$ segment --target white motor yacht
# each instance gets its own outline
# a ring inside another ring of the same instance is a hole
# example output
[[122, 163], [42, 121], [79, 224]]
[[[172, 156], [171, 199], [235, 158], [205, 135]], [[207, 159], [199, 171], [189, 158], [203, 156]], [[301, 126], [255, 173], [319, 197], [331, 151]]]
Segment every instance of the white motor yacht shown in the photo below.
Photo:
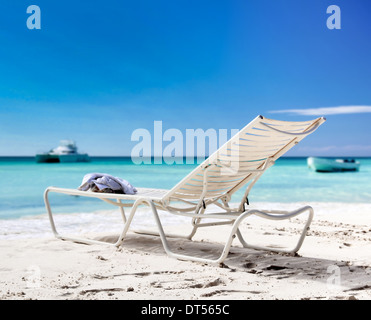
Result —
[[87, 162], [90, 160], [88, 154], [84, 153], [78, 153], [76, 145], [74, 141], [68, 140], [62, 140], [57, 148], [55, 148], [46, 153], [38, 154], [36, 156], [36, 162], [41, 163], [56, 163], [77, 162]]

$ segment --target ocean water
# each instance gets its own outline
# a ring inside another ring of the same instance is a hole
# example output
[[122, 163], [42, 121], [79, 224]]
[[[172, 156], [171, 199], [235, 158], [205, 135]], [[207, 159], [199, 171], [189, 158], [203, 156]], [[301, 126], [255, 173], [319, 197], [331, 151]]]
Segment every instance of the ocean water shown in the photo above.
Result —
[[[43, 198], [43, 192], [49, 186], [55, 186], [69, 188], [77, 188], [81, 183], [83, 176], [88, 173], [95, 172], [107, 173], [127, 180], [136, 187], [162, 188], [169, 189], [189, 173], [198, 164], [179, 164], [169, 165], [165, 164], [137, 165], [132, 162], [130, 158], [123, 158], [93, 157], [89, 163], [42, 164], [36, 163], [34, 157], [23, 157], [19, 158], [3, 157], [0, 160], [1, 187], [0, 196], [0, 219], [15, 219], [20, 217], [41, 215], [46, 213]], [[361, 163], [360, 172], [322, 173], [317, 173], [312, 171], [307, 167], [306, 158], [280, 158], [274, 166], [267, 170], [253, 188], [249, 197], [250, 203], [257, 202], [328, 202], [371, 203], [371, 158], [357, 158]], [[50, 200], [56, 213], [62, 213], [91, 212], [112, 207], [96, 199], [92, 199], [51, 194]], [[240, 190], [233, 196], [232, 201], [239, 202], [244, 191]]]

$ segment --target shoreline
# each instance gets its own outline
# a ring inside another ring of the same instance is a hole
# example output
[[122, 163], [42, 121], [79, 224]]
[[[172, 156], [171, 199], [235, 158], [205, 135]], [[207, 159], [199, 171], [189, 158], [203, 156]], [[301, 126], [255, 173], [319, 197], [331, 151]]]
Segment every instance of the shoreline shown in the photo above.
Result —
[[[121, 247], [115, 248], [103, 245], [85, 245], [54, 239], [46, 214], [37, 218], [43, 221], [38, 230], [43, 237], [0, 239], [0, 299], [6, 300], [21, 299], [55, 300], [76, 299], [175, 300], [233, 300], [258, 299], [266, 300], [277, 299], [371, 299], [371, 204], [343, 203], [305, 203], [313, 206], [315, 213], [311, 227], [298, 254], [294, 256], [244, 248], [235, 240], [223, 267], [173, 259], [167, 256], [158, 237], [141, 235], [129, 232], [127, 239]], [[304, 218], [299, 217], [279, 222], [252, 217], [242, 224], [241, 231], [254, 243], [277, 245], [293, 245], [303, 225]], [[191, 241], [178, 238], [168, 238], [172, 249], [179, 252], [211, 257], [218, 256], [227, 233], [228, 225], [201, 229]], [[117, 233], [112, 229], [102, 233], [103, 226], [108, 227], [115, 222], [108, 219], [109, 223], [103, 224], [95, 220], [98, 229], [90, 229], [89, 233], [101, 239], [112, 239]], [[173, 220], [165, 224], [169, 232], [186, 233], [182, 220], [178, 226]], [[280, 203], [283, 210], [296, 208], [304, 203]], [[276, 203], [258, 203], [253, 206], [260, 207], [265, 204], [265, 209], [278, 208]], [[143, 225], [151, 226], [150, 220]]]
[[[371, 204], [362, 202], [357, 203], [343, 202], [321, 202], [255, 202], [249, 205], [249, 209], [260, 209], [293, 210], [308, 205], [314, 208], [314, 220], [318, 217], [324, 216], [330, 220], [337, 220], [336, 215], [342, 215], [342, 219], [350, 223], [354, 217], [348, 214], [343, 215], [342, 211], [349, 212], [353, 207], [359, 214], [357, 218], [358, 222], [362, 221], [366, 224], [371, 222]], [[96, 228], [104, 226], [108, 232], [113, 228], [113, 230], [121, 230], [117, 226], [121, 227], [122, 221], [118, 209], [106, 209], [90, 212], [86, 211], [82, 212], [56, 213], [54, 216], [56, 223], [60, 223], [60, 227], [72, 232], [83, 227], [85, 232], [97, 232]], [[14, 218], [6, 218], [0, 219], [0, 241], [21, 238], [39, 238], [49, 237], [53, 235], [50, 227], [50, 223], [46, 212], [34, 215], [26, 215]], [[133, 227], [142, 227], [151, 226], [154, 222], [148, 208], [139, 208], [132, 222]], [[175, 225], [189, 222], [189, 218], [173, 215], [165, 212], [162, 216], [162, 223], [171, 225]], [[231, 207], [238, 207], [239, 203], [231, 203]], [[130, 207], [125, 211], [130, 213]], [[218, 210], [220, 208], [214, 207]]]

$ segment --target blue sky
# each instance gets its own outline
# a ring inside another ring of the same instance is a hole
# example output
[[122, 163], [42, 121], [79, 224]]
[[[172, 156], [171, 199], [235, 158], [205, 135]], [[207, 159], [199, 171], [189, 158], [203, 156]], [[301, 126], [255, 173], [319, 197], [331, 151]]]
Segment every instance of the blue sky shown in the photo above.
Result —
[[[154, 121], [163, 121], [163, 129], [176, 128], [183, 132], [187, 129], [240, 129], [258, 115], [285, 120], [302, 121], [324, 115], [328, 120], [319, 130], [289, 152], [291, 156], [325, 155], [332, 156], [371, 156], [371, 20], [371, 3], [367, 0], [343, 1], [303, 0], [219, 1], [215, 0], [97, 1], [2, 1], [0, 9], [0, 155], [31, 155], [55, 147], [61, 139], [74, 139], [80, 149], [94, 156], [129, 155], [136, 142], [131, 141], [131, 133], [140, 127], [152, 131]], [[41, 30], [29, 30], [26, 25], [28, 5], [39, 5], [41, 12]], [[327, 29], [327, 7], [334, 4], [341, 8], [341, 29]]]

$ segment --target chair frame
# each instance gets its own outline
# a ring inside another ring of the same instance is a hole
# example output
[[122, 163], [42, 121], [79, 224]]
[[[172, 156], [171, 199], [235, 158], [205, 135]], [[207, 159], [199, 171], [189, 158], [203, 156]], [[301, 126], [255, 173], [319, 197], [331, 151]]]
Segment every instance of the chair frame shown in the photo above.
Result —
[[[198, 194], [198, 199], [184, 199], [175, 193], [188, 177], [185, 178], [170, 190], [139, 188], [137, 195], [99, 193], [53, 187], [48, 187], [44, 193], [44, 200], [53, 233], [59, 239], [88, 244], [104, 244], [118, 247], [123, 244], [133, 219], [139, 206], [145, 205], [149, 207], [155, 220], [158, 232], [143, 230], [134, 230], [136, 233], [159, 236], [165, 251], [169, 257], [184, 260], [214, 264], [220, 264], [226, 259], [232, 245], [233, 240], [237, 237], [244, 248], [294, 254], [300, 249], [312, 221], [314, 213], [313, 208], [309, 206], [305, 206], [293, 211], [244, 209], [248, 203], [248, 196], [252, 188], [265, 171], [284, 153], [303, 138], [317, 129], [326, 119], [320, 118], [314, 120], [306, 130], [300, 133], [296, 132], [283, 131], [263, 123], [269, 130], [276, 131], [284, 135], [295, 137], [280, 150], [260, 163], [257, 168], [244, 170], [246, 177], [226, 193], [218, 194], [213, 197], [208, 196], [208, 189], [211, 183], [208, 172], [213, 169], [232, 171], [233, 175], [233, 168], [222, 163], [218, 158], [217, 151], [200, 165], [196, 169], [202, 170], [203, 174], [202, 192]], [[115, 243], [85, 238], [65, 236], [58, 233], [55, 223], [48, 195], [52, 192], [61, 194], [97, 198], [119, 208], [123, 221], [123, 228]], [[297, 242], [292, 248], [277, 248], [252, 244], [248, 243], [244, 238], [239, 228], [240, 224], [246, 219], [252, 216], [273, 220], [283, 220], [295, 217], [307, 211], [308, 216]], [[174, 237], [192, 240], [198, 228], [216, 226], [231, 225], [230, 231], [219, 258], [211, 259], [176, 253], [171, 250], [167, 237]], [[188, 217], [192, 219], [192, 230], [189, 235], [165, 234], [158, 210], [162, 210], [170, 214]], [[238, 208], [231, 208], [229, 204], [232, 194], [250, 181]], [[212, 203], [223, 210], [220, 212], [206, 212]], [[130, 214], [126, 216], [125, 207], [131, 207]], [[183, 202], [186, 206], [177, 206], [178, 202]], [[255, 120], [265, 118], [259, 115]], [[210, 222], [203, 222], [207, 219], [215, 220]]]

